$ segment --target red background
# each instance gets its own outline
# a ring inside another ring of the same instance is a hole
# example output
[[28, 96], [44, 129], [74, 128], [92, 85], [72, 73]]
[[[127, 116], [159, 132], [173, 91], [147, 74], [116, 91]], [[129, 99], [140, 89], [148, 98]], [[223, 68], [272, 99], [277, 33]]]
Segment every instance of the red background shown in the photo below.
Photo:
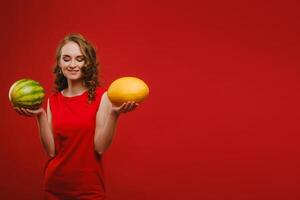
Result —
[[0, 199], [18, 200], [23, 199], [42, 199], [42, 169], [48, 158], [41, 148], [35, 119], [23, 117], [14, 112], [9, 103], [7, 94], [11, 84], [18, 79], [29, 77], [42, 83], [49, 95], [53, 84], [52, 67], [54, 63], [55, 50], [59, 40], [71, 32], [79, 32], [96, 45], [102, 69], [102, 81], [107, 87], [112, 80], [123, 76], [136, 76], [142, 78], [150, 86], [150, 96], [135, 112], [126, 114], [121, 117], [114, 142], [104, 156], [104, 162], [108, 200], [128, 199], [135, 200], [180, 200], [184, 199], [231, 200], [300, 199], [299, 125], [300, 113], [299, 54], [300, 50], [299, 3], [295, 1], [227, 1], [215, 0], [202, 2], [197, 0], [175, 1], [168, 0], [158, 1], [118, 0], [102, 1], [54, 1], [42, 4], [37, 0], [1, 2], [1, 30], [0, 34], [1, 46], [1, 87], [0, 182]]

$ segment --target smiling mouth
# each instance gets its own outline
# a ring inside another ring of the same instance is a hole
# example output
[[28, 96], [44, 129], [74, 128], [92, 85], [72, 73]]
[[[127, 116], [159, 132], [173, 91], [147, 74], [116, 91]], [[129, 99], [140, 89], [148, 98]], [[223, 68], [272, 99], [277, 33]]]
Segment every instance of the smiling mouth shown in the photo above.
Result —
[[70, 72], [79, 72], [79, 70], [67, 70]]

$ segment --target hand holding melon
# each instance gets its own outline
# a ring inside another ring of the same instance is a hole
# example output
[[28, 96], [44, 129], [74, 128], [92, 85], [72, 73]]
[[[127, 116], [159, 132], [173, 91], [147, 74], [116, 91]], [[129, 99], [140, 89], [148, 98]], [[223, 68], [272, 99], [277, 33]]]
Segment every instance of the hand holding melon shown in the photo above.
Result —
[[9, 94], [9, 99], [12, 105], [16, 111], [20, 114], [28, 116], [33, 116], [37, 115], [43, 111], [40, 107], [43, 102], [45, 94], [43, 87], [36, 81], [29, 79], [22, 79], [17, 81], [10, 87]]
[[112, 82], [108, 89], [108, 92], [107, 92], [109, 100], [111, 101], [113, 105], [118, 106], [119, 106], [119, 111], [122, 112], [128, 112], [134, 109], [139, 105], [137, 104], [142, 102], [148, 97], [149, 93], [149, 89], [145, 82], [135, 77], [124, 77], [116, 80]]
[[36, 109], [34, 110], [22, 108], [14, 107], [15, 111], [21, 115], [29, 117], [36, 117], [34, 116], [38, 117], [43, 113], [45, 113], [46, 114], [44, 109], [42, 108]]

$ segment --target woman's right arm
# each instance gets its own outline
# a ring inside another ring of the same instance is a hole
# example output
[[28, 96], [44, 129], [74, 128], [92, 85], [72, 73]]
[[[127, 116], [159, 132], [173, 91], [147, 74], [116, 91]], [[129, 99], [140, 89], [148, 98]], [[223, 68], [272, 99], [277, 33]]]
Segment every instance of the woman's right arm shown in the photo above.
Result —
[[46, 152], [50, 157], [54, 157], [55, 155], [55, 147], [54, 138], [52, 130], [52, 115], [49, 102], [49, 98], [47, 104], [47, 114], [44, 109], [41, 110], [43, 111], [36, 115], [36, 119], [38, 124], [40, 136], [40, 140]]
[[50, 157], [54, 157], [55, 155], [55, 145], [54, 138], [52, 130], [52, 116], [49, 102], [49, 98], [47, 104], [47, 114], [43, 108], [40, 108], [36, 110], [32, 110], [23, 108], [19, 108], [15, 107], [14, 109], [20, 114], [24, 116], [31, 117], [35, 117], [38, 125], [40, 137], [40, 140], [44, 149], [46, 152]]

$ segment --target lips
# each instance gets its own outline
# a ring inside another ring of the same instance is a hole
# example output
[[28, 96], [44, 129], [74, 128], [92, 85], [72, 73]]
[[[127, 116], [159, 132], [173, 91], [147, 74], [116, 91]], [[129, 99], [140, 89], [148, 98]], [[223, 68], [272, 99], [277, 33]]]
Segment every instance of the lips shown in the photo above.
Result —
[[79, 72], [79, 70], [67, 70], [72, 73]]

